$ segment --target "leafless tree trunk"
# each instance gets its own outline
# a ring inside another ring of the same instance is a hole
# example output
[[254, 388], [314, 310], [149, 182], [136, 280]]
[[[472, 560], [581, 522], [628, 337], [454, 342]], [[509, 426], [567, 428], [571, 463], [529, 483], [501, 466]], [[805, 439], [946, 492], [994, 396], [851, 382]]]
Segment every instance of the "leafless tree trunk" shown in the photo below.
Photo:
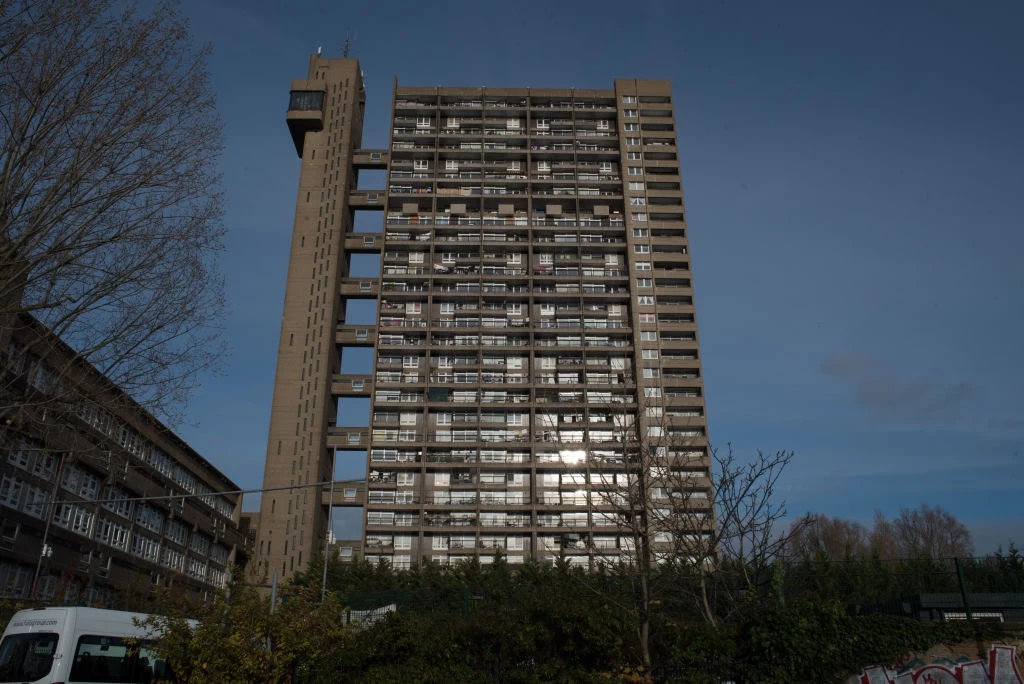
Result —
[[[198, 375], [222, 357], [218, 323], [223, 314], [223, 287], [215, 259], [222, 246], [222, 200], [216, 166], [222, 147], [222, 133], [205, 67], [208, 49], [192, 49], [186, 24], [169, 5], [159, 5], [149, 14], [106, 0], [0, 0], [0, 324], [6, 329], [0, 337], [0, 383], [6, 384], [11, 367], [42, 363], [58, 382], [75, 361], [40, 338], [29, 349], [9, 347], [8, 342], [39, 321], [134, 399], [170, 423], [177, 422]], [[18, 412], [25, 397], [0, 386], [0, 413]]]

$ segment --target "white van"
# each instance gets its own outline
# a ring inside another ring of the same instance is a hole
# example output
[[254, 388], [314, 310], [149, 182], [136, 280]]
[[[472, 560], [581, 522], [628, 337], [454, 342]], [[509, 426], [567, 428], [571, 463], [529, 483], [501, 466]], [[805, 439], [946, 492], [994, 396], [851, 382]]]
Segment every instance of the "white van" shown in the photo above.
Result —
[[58, 684], [123, 682], [148, 683], [158, 679], [173, 679], [165, 661], [155, 655], [152, 644], [159, 636], [148, 626], [135, 624], [148, 618], [145, 614], [81, 607], [53, 607], [18, 611], [10, 621], [0, 641], [0, 682], [21, 684], [34, 683]]

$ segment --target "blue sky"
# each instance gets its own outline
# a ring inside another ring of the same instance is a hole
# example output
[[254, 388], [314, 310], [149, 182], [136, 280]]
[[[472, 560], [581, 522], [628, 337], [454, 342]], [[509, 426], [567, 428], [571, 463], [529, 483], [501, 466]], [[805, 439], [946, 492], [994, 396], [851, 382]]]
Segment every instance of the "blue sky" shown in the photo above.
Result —
[[[299, 163], [284, 122], [290, 80], [305, 77], [310, 52], [339, 55], [348, 32], [365, 73], [368, 95], [364, 147], [385, 146], [393, 76], [408, 85], [610, 88], [615, 77], [666, 78], [673, 84], [711, 435], [720, 448], [730, 443], [739, 451], [788, 449], [797, 452], [782, 491], [793, 513], [812, 511], [869, 522], [876, 507], [891, 515], [923, 503], [942, 505], [971, 526], [980, 552], [1013, 538], [1024, 542], [1024, 362], [1022, 199], [1024, 195], [1024, 41], [1024, 4], [1017, 2], [594, 2], [273, 2], [220, 0], [182, 3], [197, 39], [213, 43], [212, 75], [226, 129], [227, 248], [223, 261], [232, 313], [225, 331], [233, 352], [223, 375], [206, 378], [181, 434], [243, 487], [260, 486]], [[352, 515], [338, 514], [339, 527], [351, 529]], [[355, 370], [365, 359], [349, 357], [345, 370]], [[383, 183], [373, 174], [362, 187]], [[359, 475], [354, 464], [340, 475]]]

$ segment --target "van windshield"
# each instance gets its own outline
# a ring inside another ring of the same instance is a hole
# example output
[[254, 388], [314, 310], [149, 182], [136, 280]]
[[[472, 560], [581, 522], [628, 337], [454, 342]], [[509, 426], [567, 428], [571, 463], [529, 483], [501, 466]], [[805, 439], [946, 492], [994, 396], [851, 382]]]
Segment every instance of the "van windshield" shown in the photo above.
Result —
[[5, 636], [0, 644], [0, 682], [31, 682], [41, 679], [50, 672], [59, 637], [56, 633], [22, 633]]

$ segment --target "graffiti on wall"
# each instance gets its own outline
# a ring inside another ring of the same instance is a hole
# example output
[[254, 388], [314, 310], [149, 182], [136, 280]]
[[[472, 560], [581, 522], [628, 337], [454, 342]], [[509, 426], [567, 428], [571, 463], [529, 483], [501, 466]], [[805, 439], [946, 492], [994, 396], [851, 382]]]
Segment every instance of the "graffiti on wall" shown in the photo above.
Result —
[[1018, 669], [1016, 659], [1016, 650], [1015, 646], [991, 645], [987, 661], [977, 660], [971, 662], [940, 664], [934, 663], [899, 672], [883, 666], [865, 668], [858, 681], [862, 684], [1024, 684], [1024, 677]]

